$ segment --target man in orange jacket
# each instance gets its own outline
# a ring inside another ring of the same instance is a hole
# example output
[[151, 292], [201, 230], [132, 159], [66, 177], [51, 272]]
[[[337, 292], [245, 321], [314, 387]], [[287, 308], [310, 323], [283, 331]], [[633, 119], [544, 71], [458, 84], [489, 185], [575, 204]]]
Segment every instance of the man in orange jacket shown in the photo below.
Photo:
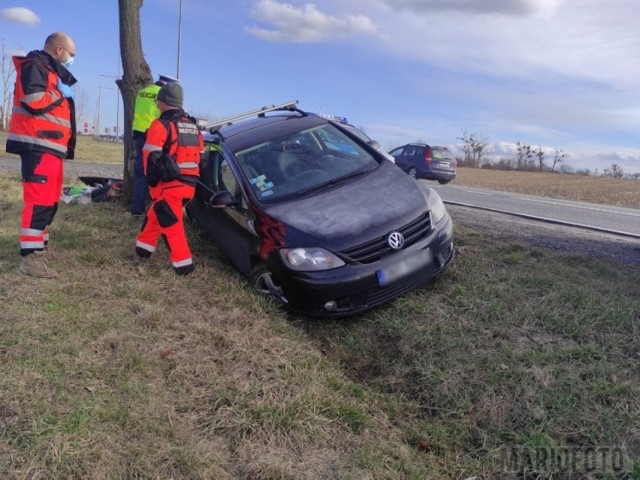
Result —
[[175, 273], [185, 276], [194, 270], [194, 264], [185, 233], [183, 219], [183, 208], [194, 196], [196, 183], [199, 177], [199, 166], [204, 147], [202, 135], [198, 129], [194, 118], [189, 116], [183, 109], [183, 89], [176, 81], [162, 86], [157, 95], [157, 103], [161, 113], [160, 117], [153, 121], [147, 132], [146, 142], [143, 149], [143, 162], [145, 174], [149, 184], [152, 201], [143, 223], [141, 232], [136, 239], [135, 263], [140, 263], [156, 250], [159, 236], [163, 237], [170, 251], [170, 257]]
[[13, 57], [16, 73], [16, 80], [12, 113], [6, 147], [8, 153], [20, 154], [21, 159], [23, 194], [23, 206], [19, 239], [21, 262], [18, 270], [24, 274], [42, 278], [54, 278], [57, 274], [46, 265], [44, 259], [47, 255], [46, 248], [49, 238], [48, 227], [52, 222], [58, 207], [63, 181], [63, 158], [73, 159], [76, 139], [75, 106], [71, 88], [77, 81], [68, 70], [75, 57], [75, 44], [69, 36], [60, 31], [47, 36], [43, 50], [31, 51], [24, 57]]

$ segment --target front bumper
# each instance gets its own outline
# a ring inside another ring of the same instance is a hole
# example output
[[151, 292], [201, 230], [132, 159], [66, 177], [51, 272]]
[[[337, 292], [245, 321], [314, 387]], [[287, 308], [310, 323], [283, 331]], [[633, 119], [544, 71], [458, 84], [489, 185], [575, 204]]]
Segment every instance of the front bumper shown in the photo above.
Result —
[[[273, 270], [278, 282], [283, 288], [291, 309], [309, 315], [323, 317], [338, 317], [360, 313], [385, 303], [431, 280], [446, 269], [454, 259], [452, 222], [447, 214], [426, 237], [405, 250], [401, 250], [381, 260], [369, 264], [353, 263], [336, 269], [319, 272], [295, 272], [287, 269], [280, 263]], [[419, 269], [385, 285], [380, 285], [378, 272], [421, 252], [428, 250], [431, 261]]]

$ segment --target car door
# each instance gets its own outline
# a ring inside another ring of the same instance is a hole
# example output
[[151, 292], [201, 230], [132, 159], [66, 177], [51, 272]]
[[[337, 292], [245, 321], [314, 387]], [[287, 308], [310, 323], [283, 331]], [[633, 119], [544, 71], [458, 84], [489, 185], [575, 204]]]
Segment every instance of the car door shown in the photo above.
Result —
[[235, 203], [222, 208], [207, 206], [209, 220], [208, 225], [203, 226], [215, 242], [223, 251], [238, 270], [248, 275], [251, 269], [250, 258], [257, 249], [258, 240], [253, 227], [254, 216], [251, 210], [240, 181], [239, 172], [235, 171], [224, 155], [221, 153], [213, 158], [211, 166], [212, 170], [211, 175], [215, 178], [213, 191], [228, 191]]
[[406, 162], [406, 156], [404, 156], [404, 152], [405, 148], [403, 145], [403, 147], [399, 147], [389, 152], [391, 156], [393, 156], [395, 160], [396, 165], [403, 169], [404, 169], [407, 163]]

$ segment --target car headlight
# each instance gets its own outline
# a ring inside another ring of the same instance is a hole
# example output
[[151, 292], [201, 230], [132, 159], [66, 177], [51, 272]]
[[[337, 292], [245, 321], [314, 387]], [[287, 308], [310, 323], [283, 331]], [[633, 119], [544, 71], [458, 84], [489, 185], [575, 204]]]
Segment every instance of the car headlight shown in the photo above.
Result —
[[431, 219], [433, 225], [437, 223], [444, 218], [447, 212], [444, 204], [441, 198], [438, 193], [431, 189], [429, 194], [428, 201], [430, 209], [431, 215]]
[[293, 270], [300, 271], [318, 271], [327, 270], [340, 267], [346, 264], [341, 259], [332, 253], [322, 248], [314, 247], [308, 248], [298, 248], [292, 249], [284, 248], [280, 249], [280, 256], [287, 267]]

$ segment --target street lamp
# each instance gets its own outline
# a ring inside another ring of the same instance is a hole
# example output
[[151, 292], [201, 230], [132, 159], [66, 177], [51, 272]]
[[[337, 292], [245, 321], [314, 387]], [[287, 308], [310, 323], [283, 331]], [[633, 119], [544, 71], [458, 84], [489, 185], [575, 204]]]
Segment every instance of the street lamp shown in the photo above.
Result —
[[98, 97], [96, 114], [96, 118], [94, 124], [94, 138], [96, 137], [100, 138], [100, 119], [101, 97], [101, 91], [104, 89], [112, 90], [114, 89], [108, 87], [104, 87], [99, 85], [98, 88]]
[[180, 65], [181, 43], [182, 20], [182, 12], [183, 0], [180, 0], [179, 5], [179, 13], [178, 32], [177, 55], [177, 68], [176, 79], [180, 79]]

